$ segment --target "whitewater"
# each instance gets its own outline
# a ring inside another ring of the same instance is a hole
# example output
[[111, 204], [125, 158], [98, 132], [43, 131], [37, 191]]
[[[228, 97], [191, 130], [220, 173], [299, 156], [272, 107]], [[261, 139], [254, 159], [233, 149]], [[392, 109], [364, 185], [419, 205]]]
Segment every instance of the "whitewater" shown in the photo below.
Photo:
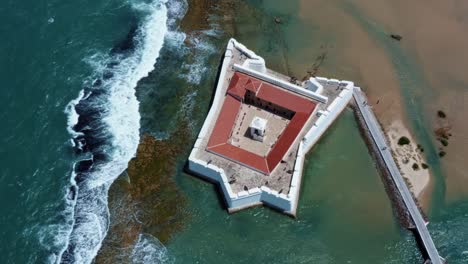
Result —
[[143, 14], [143, 18], [134, 31], [129, 33], [127, 41], [107, 54], [95, 54], [88, 60], [94, 68], [95, 75], [92, 80], [86, 80], [77, 98], [71, 101], [65, 109], [68, 118], [67, 129], [72, 137], [71, 142], [79, 158], [74, 165], [70, 180], [71, 186], [66, 198], [69, 212], [70, 221], [64, 232], [60, 232], [65, 243], [62, 250], [49, 259], [54, 263], [91, 263], [97, 254], [108, 231], [109, 225], [109, 214], [107, 197], [109, 188], [114, 181], [127, 167], [130, 160], [135, 156], [140, 138], [139, 134], [140, 124], [139, 103], [135, 94], [135, 89], [139, 81], [153, 71], [166, 37], [170, 32], [171, 23], [174, 23], [174, 14], [181, 13], [182, 6], [177, 3], [171, 6], [164, 0], [156, 0], [149, 3], [131, 3], [133, 9]]

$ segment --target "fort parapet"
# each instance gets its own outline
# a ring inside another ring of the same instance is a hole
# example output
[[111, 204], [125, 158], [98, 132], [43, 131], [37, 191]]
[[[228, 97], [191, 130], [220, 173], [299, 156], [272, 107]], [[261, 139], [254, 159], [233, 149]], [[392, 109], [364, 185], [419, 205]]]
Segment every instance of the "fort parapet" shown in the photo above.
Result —
[[[230, 213], [246, 208], [263, 204], [295, 217], [298, 202], [305, 156], [346, 107], [352, 98], [354, 86], [353, 82], [317, 77], [313, 77], [301, 83], [267, 68], [264, 59], [257, 55], [232, 38], [228, 43], [222, 64], [213, 103], [189, 157], [188, 168], [192, 173], [218, 184]], [[266, 120], [265, 139], [261, 142], [251, 139], [246, 128], [253, 118], [260, 118]]]

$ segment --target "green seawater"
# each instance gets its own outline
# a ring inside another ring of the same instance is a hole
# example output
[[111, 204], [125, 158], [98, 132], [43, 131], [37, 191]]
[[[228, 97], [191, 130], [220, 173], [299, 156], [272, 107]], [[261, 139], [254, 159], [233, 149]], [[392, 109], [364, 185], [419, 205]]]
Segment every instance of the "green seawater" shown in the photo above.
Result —
[[[66, 105], [77, 96], [85, 81], [94, 78], [96, 61], [126, 37], [133, 26], [145, 16], [132, 5], [147, 1], [8, 1], [0, 3], [2, 41], [0, 45], [0, 79], [2, 83], [0, 101], [0, 245], [1, 263], [52, 263], [59, 252], [65, 247], [72, 222], [72, 208], [66, 199], [75, 157], [67, 130]], [[359, 133], [352, 113], [346, 110], [307, 157], [297, 219], [293, 219], [267, 208], [253, 208], [231, 215], [227, 213], [214, 185], [182, 172], [191, 146], [185, 146], [185, 151], [177, 157], [176, 174], [172, 176], [188, 202], [185, 208], [191, 215], [180, 232], [174, 233], [166, 245], [168, 259], [178, 263], [420, 263], [422, 259], [412, 233], [400, 227], [378, 173]], [[265, 58], [269, 67], [280, 72], [300, 77], [305, 73], [304, 62], [314, 60], [321, 52], [319, 43], [333, 44], [338, 37], [320, 26], [304, 23], [299, 16], [298, 1], [240, 1], [231, 12], [235, 15], [232, 23], [223, 19], [225, 10], [212, 9], [209, 19], [212, 29], [195, 33], [199, 41], [195, 47], [186, 45], [175, 35], [167, 39], [152, 73], [139, 84], [136, 90], [140, 102], [141, 132], [164, 139], [175, 130], [181, 118], [187, 119], [193, 143], [209, 108], [219, 62], [228, 39], [234, 37]], [[429, 228], [442, 255], [452, 263], [468, 263], [468, 203], [464, 199], [445, 205], [443, 175], [437, 175], [435, 202]], [[416, 91], [426, 82], [418, 74], [421, 70], [412, 56], [395, 45], [385, 44], [378, 25], [368, 22], [367, 18], [346, 1], [339, 2], [377, 42], [381, 41], [401, 77], [405, 105], [418, 138], [430, 150], [430, 141], [424, 131], [428, 127], [426, 119], [417, 115], [426, 102], [418, 99]], [[429, 153], [429, 164], [438, 168], [434, 153]], [[304, 54], [299, 51], [311, 45], [317, 52]], [[281, 25], [273, 24], [274, 17], [281, 17]], [[333, 62], [325, 61], [329, 70]]]
[[194, 178], [183, 179], [180, 183], [183, 191], [192, 197], [190, 204], [192, 219], [185, 230], [178, 234], [167, 245], [169, 252], [175, 259], [177, 263], [240, 263], [248, 262], [259, 263], [415, 263], [421, 260], [411, 233], [400, 228], [398, 222], [393, 215], [392, 209], [379, 175], [374, 166], [359, 132], [352, 112], [348, 109], [337, 121], [308, 157], [304, 173], [297, 219], [293, 219], [267, 208], [253, 208], [229, 216], [221, 206], [216, 193], [209, 184]]
[[71, 181], [73, 164], [77, 158], [73, 151], [67, 126], [69, 113], [65, 113], [66, 105], [77, 97], [85, 81], [93, 78], [96, 69], [94, 63], [99, 64], [99, 54], [103, 55], [108, 54], [111, 48], [125, 38], [131, 28], [142, 17], [132, 6], [132, 2], [124, 1], [11, 1], [7, 0], [0, 3], [0, 31], [2, 36], [0, 44], [0, 78], [1, 82], [0, 111], [0, 211], [0, 263], [53, 263], [58, 261], [57, 256], [65, 249], [73, 222], [73, 204], [67, 197]]

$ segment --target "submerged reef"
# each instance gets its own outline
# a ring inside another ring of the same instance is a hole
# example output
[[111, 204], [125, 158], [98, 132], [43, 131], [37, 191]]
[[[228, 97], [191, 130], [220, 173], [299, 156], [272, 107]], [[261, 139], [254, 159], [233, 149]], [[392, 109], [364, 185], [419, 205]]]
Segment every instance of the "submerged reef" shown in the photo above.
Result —
[[168, 139], [159, 140], [148, 134], [143, 135], [138, 148], [136, 157], [129, 162], [129, 167], [109, 189], [109, 209], [111, 213], [111, 225], [108, 234], [96, 259], [95, 263], [106, 263], [129, 262], [132, 256], [134, 247], [138, 240], [140, 234], [150, 235], [165, 243], [170, 239], [172, 234], [180, 230], [190, 216], [185, 209], [187, 200], [177, 187], [174, 176], [177, 169], [177, 158], [182, 152], [190, 137], [184, 124], [178, 128]]

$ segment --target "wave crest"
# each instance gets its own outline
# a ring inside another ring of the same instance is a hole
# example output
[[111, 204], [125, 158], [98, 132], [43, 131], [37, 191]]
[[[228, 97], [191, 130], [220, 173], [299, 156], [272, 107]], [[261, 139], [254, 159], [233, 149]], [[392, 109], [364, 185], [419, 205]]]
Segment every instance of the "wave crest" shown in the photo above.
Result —
[[[91, 57], [90, 61], [98, 78], [92, 81], [88, 81], [76, 99], [72, 100], [67, 106], [65, 110], [68, 116], [67, 128], [72, 138], [72, 144], [76, 152], [81, 158], [74, 166], [71, 179], [71, 186], [67, 197], [72, 213], [73, 222], [66, 233], [61, 235], [66, 242], [62, 251], [57, 254], [54, 262], [71, 263], [91, 263], [97, 254], [108, 231], [109, 223], [109, 216], [107, 196], [110, 185], [127, 167], [130, 160], [135, 155], [138, 145], [140, 124], [139, 103], [135, 94], [135, 88], [139, 80], [145, 77], [152, 71], [163, 46], [165, 37], [169, 29], [169, 13], [182, 14], [186, 11], [177, 12], [172, 6], [168, 11], [167, 0], [156, 0], [149, 3], [132, 3], [133, 8], [144, 13], [144, 18], [140, 24], [130, 32], [128, 37], [122, 44], [112, 50], [110, 55], [97, 54]], [[147, 249], [146, 244], [142, 242], [144, 246], [137, 245], [139, 249]], [[140, 238], [139, 242], [149, 240], [146, 236]]]
[[168, 256], [167, 250], [161, 242], [156, 238], [148, 234], [140, 234], [138, 240], [133, 249], [131, 259], [132, 263], [137, 264], [156, 263], [154, 264], [167, 263], [174, 263]]

